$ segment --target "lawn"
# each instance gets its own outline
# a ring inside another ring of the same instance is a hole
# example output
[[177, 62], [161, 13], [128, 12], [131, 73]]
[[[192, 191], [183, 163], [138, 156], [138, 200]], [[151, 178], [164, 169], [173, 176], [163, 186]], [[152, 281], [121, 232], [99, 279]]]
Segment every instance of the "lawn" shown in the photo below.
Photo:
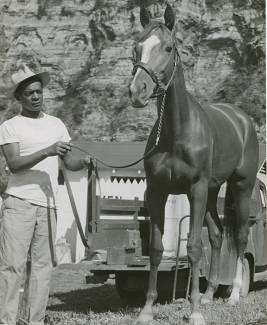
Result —
[[[141, 309], [141, 306], [129, 306], [123, 301], [120, 298], [116, 291], [114, 279], [110, 278], [103, 284], [86, 284], [85, 277], [89, 272], [89, 263], [80, 263], [78, 264], [72, 264], [60, 265], [54, 270], [52, 280], [50, 292], [49, 305], [47, 311], [47, 319], [51, 325], [89, 325], [102, 325], [106, 324], [113, 325], [125, 325], [132, 324], [134, 319], [136, 319]], [[221, 298], [216, 298], [213, 304], [200, 307], [208, 325], [267, 325], [267, 281], [256, 283], [247, 297], [242, 299], [237, 306], [230, 306]], [[179, 325], [188, 324], [188, 319], [190, 312], [190, 303], [184, 299], [180, 298], [171, 303], [157, 303], [154, 309], [155, 315], [155, 319], [151, 324], [160, 325]]]

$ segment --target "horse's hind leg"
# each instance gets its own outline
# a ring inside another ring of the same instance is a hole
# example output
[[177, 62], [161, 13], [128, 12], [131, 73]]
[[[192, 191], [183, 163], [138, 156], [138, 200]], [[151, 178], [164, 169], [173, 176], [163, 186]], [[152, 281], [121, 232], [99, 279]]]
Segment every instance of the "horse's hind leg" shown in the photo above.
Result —
[[219, 282], [220, 255], [222, 243], [222, 236], [223, 230], [219, 216], [217, 210], [217, 200], [218, 196], [219, 188], [209, 190], [207, 208], [207, 212], [205, 218], [208, 228], [209, 238], [211, 245], [211, 262], [209, 276], [208, 285], [207, 289], [205, 293], [201, 299], [201, 303], [204, 304], [212, 302], [214, 294], [218, 288]]
[[235, 304], [239, 301], [241, 286], [242, 288], [242, 280], [244, 253], [245, 249], [247, 245], [249, 229], [248, 218], [249, 220], [249, 212], [250, 200], [252, 192], [253, 186], [251, 185], [245, 188], [241, 185], [237, 185], [232, 188], [232, 192], [234, 197], [236, 213], [236, 228], [234, 233], [237, 252], [237, 263], [235, 276], [233, 280], [233, 287], [232, 292], [229, 298], [229, 304]]
[[157, 192], [152, 189], [148, 188], [146, 193], [146, 197], [150, 220], [151, 229], [150, 230], [150, 268], [148, 289], [146, 297], [146, 301], [145, 305], [140, 314], [135, 324], [143, 324], [148, 322], [153, 319], [153, 314], [152, 307], [158, 296], [157, 291], [157, 281], [158, 267], [161, 261], [164, 248], [163, 249], [162, 238], [164, 230], [164, 224], [165, 204], [168, 196], [164, 193]]

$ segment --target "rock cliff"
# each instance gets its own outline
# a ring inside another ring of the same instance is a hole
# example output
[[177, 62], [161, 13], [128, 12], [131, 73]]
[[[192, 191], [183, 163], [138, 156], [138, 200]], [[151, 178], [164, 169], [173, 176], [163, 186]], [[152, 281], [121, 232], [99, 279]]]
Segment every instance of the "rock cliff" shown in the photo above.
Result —
[[[67, 124], [74, 139], [81, 138], [100, 141], [139, 141], [147, 139], [150, 129], [156, 118], [155, 102], [151, 102], [148, 107], [141, 109], [131, 107], [128, 97], [128, 87], [131, 77], [131, 49], [134, 35], [142, 29], [139, 20], [139, 0], [1, 0], [0, 11], [0, 122], [18, 113], [19, 105], [9, 96], [10, 75], [21, 61], [49, 71], [52, 79], [45, 93], [45, 104], [47, 112], [58, 116]], [[255, 119], [261, 140], [263, 136], [265, 105], [265, 0], [170, 0], [169, 3], [176, 9], [178, 43], [188, 89], [196, 96], [201, 103], [223, 101], [234, 103], [248, 112]], [[145, 2], [153, 17], [160, 19], [165, 9], [164, 1], [146, 0]]]

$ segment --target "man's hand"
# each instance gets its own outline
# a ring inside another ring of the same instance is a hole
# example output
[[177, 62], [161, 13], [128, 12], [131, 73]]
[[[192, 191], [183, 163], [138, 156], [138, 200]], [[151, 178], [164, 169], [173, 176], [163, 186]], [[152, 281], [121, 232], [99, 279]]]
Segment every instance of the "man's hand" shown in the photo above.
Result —
[[61, 157], [65, 157], [64, 156], [67, 152], [71, 151], [72, 147], [72, 144], [67, 142], [58, 141], [49, 147], [48, 147], [46, 151], [48, 157], [49, 156], [55, 156], [57, 155]]

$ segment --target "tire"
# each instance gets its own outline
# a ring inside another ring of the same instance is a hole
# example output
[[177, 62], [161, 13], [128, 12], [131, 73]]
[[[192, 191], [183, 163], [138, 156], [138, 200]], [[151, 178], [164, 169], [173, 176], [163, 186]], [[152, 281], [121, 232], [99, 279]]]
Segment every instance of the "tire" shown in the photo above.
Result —
[[116, 289], [118, 293], [121, 298], [121, 299], [125, 299], [127, 295], [127, 291], [125, 290], [126, 284], [127, 279], [126, 276], [120, 274], [116, 274], [115, 279], [115, 281]]
[[245, 257], [244, 259], [243, 268], [243, 278], [241, 290], [241, 295], [242, 297], [246, 297], [248, 294], [250, 289], [251, 281], [251, 274], [250, 265], [248, 260], [249, 259]]
[[199, 277], [199, 289], [201, 293], [205, 293], [207, 289], [208, 283], [207, 279], [204, 277]]

